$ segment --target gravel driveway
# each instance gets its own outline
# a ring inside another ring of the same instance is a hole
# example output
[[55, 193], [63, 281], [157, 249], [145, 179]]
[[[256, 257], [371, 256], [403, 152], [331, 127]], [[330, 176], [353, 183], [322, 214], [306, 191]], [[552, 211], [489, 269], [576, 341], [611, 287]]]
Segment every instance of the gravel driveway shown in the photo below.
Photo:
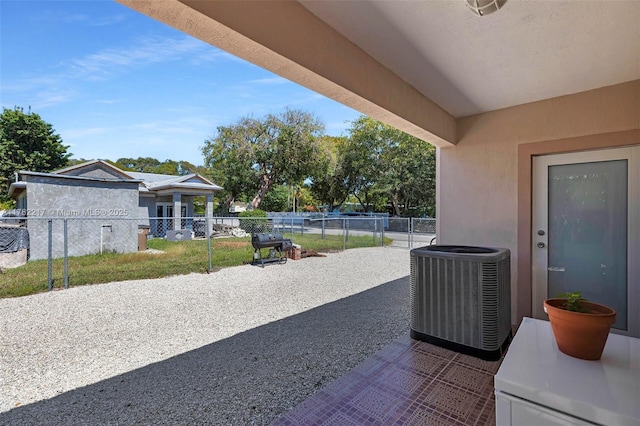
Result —
[[409, 330], [409, 250], [394, 248], [369, 248], [353, 250], [262, 267], [248, 265], [224, 269], [211, 274], [192, 274], [161, 279], [121, 282], [88, 286], [18, 298], [0, 300], [0, 424], [267, 424], [404, 333]]

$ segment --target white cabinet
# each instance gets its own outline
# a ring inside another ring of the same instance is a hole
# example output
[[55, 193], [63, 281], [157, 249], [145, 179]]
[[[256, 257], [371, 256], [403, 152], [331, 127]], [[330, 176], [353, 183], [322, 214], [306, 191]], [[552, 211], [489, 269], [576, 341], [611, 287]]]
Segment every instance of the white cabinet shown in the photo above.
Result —
[[551, 426], [593, 426], [593, 423], [589, 423], [557, 411], [510, 396], [501, 392], [496, 392], [496, 426], [511, 425], [527, 425], [536, 426], [540, 425]]
[[565, 355], [558, 350], [548, 322], [529, 318], [524, 318], [494, 379], [496, 400], [496, 422], [498, 426], [507, 425], [622, 425], [640, 426], [640, 340], [610, 333], [601, 361], [582, 360]]

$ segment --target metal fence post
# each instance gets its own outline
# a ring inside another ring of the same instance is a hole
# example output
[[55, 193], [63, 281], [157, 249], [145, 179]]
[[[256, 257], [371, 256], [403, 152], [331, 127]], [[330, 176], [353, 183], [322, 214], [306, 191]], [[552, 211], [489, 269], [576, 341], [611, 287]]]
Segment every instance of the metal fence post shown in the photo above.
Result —
[[343, 251], [346, 250], [346, 219], [343, 218]]
[[350, 240], [349, 239], [350, 222], [350, 220], [348, 219], [346, 219], [346, 241]]
[[52, 255], [52, 219], [48, 219], [48, 290], [51, 291], [53, 286], [52, 267], [52, 260], [53, 262]]
[[384, 246], [385, 233], [384, 218], [381, 218], [382, 223], [381, 230], [381, 246]]
[[211, 240], [211, 232], [209, 219], [208, 215], [205, 219], [206, 235], [207, 240], [208, 258], [208, 270], [209, 274], [212, 270], [212, 261]]
[[326, 216], [323, 212], [322, 216], [321, 221], [322, 219], [322, 239], [325, 239], [325, 224]]
[[412, 217], [407, 219], [408, 221], [408, 248], [412, 249], [413, 232], [414, 222], [414, 218]]
[[63, 235], [64, 253], [64, 288], [68, 290], [69, 281], [68, 258], [68, 220], [69, 219], [65, 218], [63, 223], [64, 227]]
[[376, 240], [378, 224], [378, 218], [374, 218], [373, 225], [373, 244], [375, 247], [376, 243]]

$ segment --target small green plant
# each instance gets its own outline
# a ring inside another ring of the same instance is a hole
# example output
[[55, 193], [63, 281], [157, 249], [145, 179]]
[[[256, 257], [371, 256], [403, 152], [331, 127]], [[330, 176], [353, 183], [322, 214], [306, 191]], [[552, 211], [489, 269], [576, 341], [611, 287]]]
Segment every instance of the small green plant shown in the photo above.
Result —
[[578, 291], [574, 292], [567, 292], [558, 296], [566, 299], [565, 305], [565, 309], [571, 311], [576, 312], [587, 313], [590, 311], [584, 307], [582, 303], [585, 299], [581, 297], [581, 292]]
[[15, 208], [15, 201], [13, 200], [3, 198], [7, 198], [1, 194], [0, 195], [0, 211], [5, 210], [10, 210]]

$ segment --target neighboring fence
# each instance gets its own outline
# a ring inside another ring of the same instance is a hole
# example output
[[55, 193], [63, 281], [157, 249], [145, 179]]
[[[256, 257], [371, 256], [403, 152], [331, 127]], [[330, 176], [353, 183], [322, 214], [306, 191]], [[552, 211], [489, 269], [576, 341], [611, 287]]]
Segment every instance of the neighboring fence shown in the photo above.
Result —
[[[64, 259], [63, 274], [64, 287], [67, 288], [73, 271], [69, 271], [69, 258], [106, 253], [130, 253], [146, 249], [148, 239], [159, 238], [177, 241], [199, 239], [207, 242], [207, 257], [201, 260], [210, 272], [213, 268], [211, 243], [212, 239], [224, 237], [231, 238], [248, 237], [253, 233], [280, 233], [296, 242], [298, 236], [322, 239], [330, 238], [342, 242], [342, 249], [346, 249], [351, 236], [371, 236], [374, 245], [383, 245], [386, 237], [391, 239], [394, 246], [407, 247], [427, 245], [433, 242], [435, 237], [435, 219], [403, 218], [390, 218], [386, 216], [287, 215], [269, 214], [269, 217], [242, 218], [234, 217], [198, 217], [180, 218], [180, 227], [175, 227], [173, 218], [76, 217], [33, 217], [23, 218], [16, 224], [4, 225], [0, 219], [0, 267], [16, 267], [15, 263], [2, 266], [3, 257], [13, 262], [18, 258], [18, 262], [46, 260], [48, 269], [48, 288], [52, 289], [52, 263], [54, 259]], [[22, 249], [21, 255], [9, 259], [15, 249]], [[22, 231], [16, 232], [16, 226]]]

